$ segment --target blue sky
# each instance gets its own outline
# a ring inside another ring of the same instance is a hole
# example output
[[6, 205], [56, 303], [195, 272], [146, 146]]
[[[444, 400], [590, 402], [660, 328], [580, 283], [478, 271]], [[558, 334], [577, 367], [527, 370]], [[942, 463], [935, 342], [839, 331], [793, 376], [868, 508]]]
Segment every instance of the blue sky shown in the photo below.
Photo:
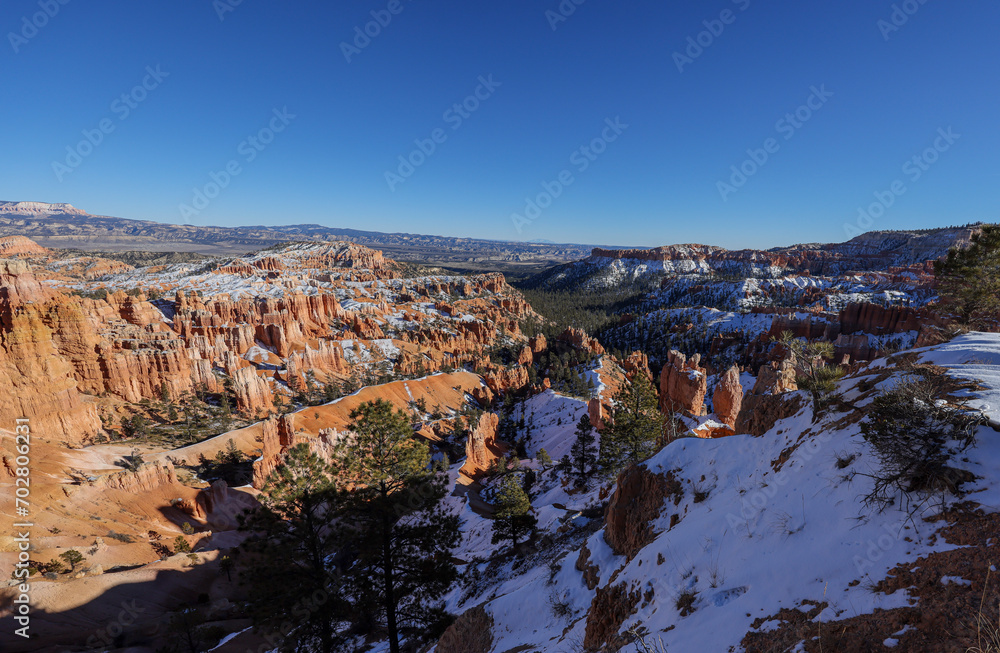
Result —
[[[1000, 5], [990, 0], [783, 2], [732, 0], [613, 3], [607, 0], [353, 1], [182, 0], [178, 2], [79, 0], [5, 0], [0, 11], [4, 106], [0, 199], [70, 202], [93, 213], [176, 223], [232, 225], [316, 223], [337, 227], [505, 239], [648, 246], [697, 241], [736, 248], [839, 241], [866, 229], [922, 228], [996, 219], [1000, 185], [998, 107]], [[375, 37], [354, 40], [366, 27]], [[400, 168], [400, 156], [418, 165]]]

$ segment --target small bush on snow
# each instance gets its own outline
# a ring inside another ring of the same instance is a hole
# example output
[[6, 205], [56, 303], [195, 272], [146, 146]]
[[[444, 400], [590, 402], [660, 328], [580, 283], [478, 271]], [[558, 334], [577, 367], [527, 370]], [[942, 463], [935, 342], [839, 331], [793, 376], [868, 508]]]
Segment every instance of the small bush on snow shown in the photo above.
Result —
[[863, 436], [874, 449], [879, 464], [870, 476], [875, 481], [871, 492], [863, 498], [865, 505], [880, 512], [894, 504], [898, 495], [907, 503], [913, 494], [958, 493], [962, 483], [971, 480], [971, 474], [948, 466], [950, 457], [974, 444], [976, 428], [985, 421], [982, 414], [968, 410], [966, 399], [947, 398], [947, 379], [927, 374], [901, 381], [875, 399], [868, 412], [868, 419], [861, 426]]

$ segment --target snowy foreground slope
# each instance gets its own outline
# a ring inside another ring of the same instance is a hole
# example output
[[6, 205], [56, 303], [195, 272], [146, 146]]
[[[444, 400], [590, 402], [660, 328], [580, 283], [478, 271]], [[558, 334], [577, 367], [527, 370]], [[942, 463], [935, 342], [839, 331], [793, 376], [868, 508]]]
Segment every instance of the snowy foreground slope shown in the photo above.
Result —
[[[809, 621], [805, 639], [821, 636], [824, 623], [911, 604], [907, 590], [886, 594], [872, 589], [890, 569], [928, 554], [958, 548], [933, 534], [939, 525], [924, 520], [941, 509], [940, 503], [909, 520], [896, 507], [874, 514], [859, 501], [871, 484], [865, 475], [875, 463], [874, 456], [860, 434], [859, 423], [872, 396], [905, 374], [882, 359], [841, 382], [839, 389], [845, 404], [829, 411], [814, 425], [809, 404], [796, 415], [780, 421], [764, 437], [738, 436], [716, 440], [678, 439], [644, 464], [650, 472], [667, 475], [680, 484], [664, 495], [658, 516], [648, 523], [656, 538], [629, 557], [614, 553], [606, 538], [608, 525], [595, 532], [584, 519], [553, 521], [552, 515], [570, 507], [581, 508], [597, 500], [600, 487], [570, 498], [548, 471], [532, 504], [549, 531], [547, 545], [521, 559], [508, 557], [465, 567], [466, 587], [452, 593], [448, 608], [457, 615], [481, 605], [486, 615], [479, 623], [490, 631], [484, 651], [581, 651], [597, 637], [606, 642], [636, 626], [653, 642], [661, 638], [669, 651], [741, 651], [746, 634], [778, 629], [781, 609], [811, 609], [813, 601], [827, 606]], [[982, 382], [973, 404], [995, 422], [1000, 421], [1000, 335], [971, 333], [939, 346], [915, 351], [920, 361], [947, 367], [950, 375]], [[996, 512], [1000, 502], [1000, 436], [990, 426], [981, 426], [976, 446], [952, 463], [977, 475], [965, 489], [986, 512]], [[551, 440], [572, 437], [572, 418], [581, 414], [583, 404], [569, 399], [562, 427], [551, 426], [552, 399], [532, 399], [549, 450], [565, 450]], [[484, 559], [497, 549], [485, 545], [489, 521], [465, 510], [466, 532], [475, 533]], [[889, 650], [905, 632], [883, 632], [869, 650]], [[589, 569], [591, 590], [580, 568]], [[971, 579], [945, 579], [966, 586]]]

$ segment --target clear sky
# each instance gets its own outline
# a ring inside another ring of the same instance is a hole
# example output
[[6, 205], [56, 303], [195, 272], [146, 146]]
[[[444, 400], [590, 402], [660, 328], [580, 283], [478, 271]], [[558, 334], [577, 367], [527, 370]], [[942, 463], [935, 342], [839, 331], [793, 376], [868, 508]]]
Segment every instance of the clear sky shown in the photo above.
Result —
[[178, 0], [4, 0], [0, 8], [3, 111], [0, 199], [68, 202], [96, 214], [200, 225], [323, 224], [328, 226], [502, 239], [647, 246], [691, 241], [743, 248], [842, 240], [860, 230], [914, 228], [997, 220], [999, 193], [1000, 4], [993, 0], [694, 1], [526, 0], [335, 0]]

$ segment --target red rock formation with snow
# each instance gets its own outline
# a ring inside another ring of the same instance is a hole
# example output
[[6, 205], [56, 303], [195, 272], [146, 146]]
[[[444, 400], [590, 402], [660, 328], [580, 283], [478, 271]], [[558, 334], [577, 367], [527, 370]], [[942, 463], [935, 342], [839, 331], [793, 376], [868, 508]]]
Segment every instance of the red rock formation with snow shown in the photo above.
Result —
[[693, 416], [703, 414], [704, 400], [707, 393], [707, 374], [704, 368], [699, 367], [700, 355], [695, 355], [689, 360], [680, 352], [672, 349], [660, 375], [660, 409], [667, 413], [681, 412]]

